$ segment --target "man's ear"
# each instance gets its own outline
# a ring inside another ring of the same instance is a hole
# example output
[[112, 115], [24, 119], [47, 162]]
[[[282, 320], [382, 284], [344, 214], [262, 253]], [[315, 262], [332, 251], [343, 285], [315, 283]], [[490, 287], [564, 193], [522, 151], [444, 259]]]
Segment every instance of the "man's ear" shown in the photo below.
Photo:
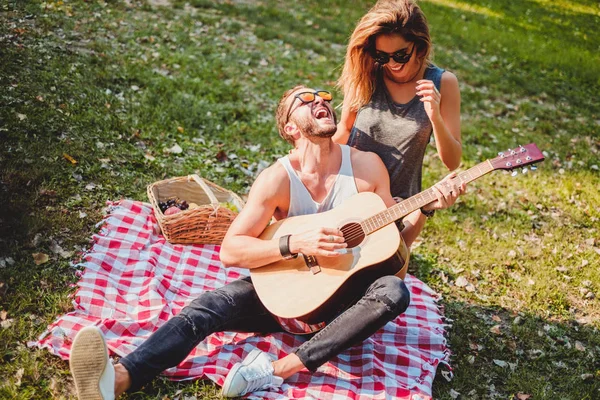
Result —
[[289, 136], [296, 140], [300, 138], [300, 132], [297, 126], [294, 122], [289, 122], [285, 125], [284, 129], [285, 133]]

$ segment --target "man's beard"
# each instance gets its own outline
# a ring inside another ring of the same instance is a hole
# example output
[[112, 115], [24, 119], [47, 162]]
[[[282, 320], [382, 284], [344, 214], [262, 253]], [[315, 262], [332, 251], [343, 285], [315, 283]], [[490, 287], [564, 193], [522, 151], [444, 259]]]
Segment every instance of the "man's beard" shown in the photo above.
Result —
[[333, 137], [337, 130], [337, 119], [335, 113], [332, 113], [334, 123], [331, 127], [327, 126], [325, 127], [318, 125], [315, 119], [311, 117], [307, 117], [306, 119], [300, 119], [297, 124], [300, 126], [303, 133], [308, 137], [329, 138]]

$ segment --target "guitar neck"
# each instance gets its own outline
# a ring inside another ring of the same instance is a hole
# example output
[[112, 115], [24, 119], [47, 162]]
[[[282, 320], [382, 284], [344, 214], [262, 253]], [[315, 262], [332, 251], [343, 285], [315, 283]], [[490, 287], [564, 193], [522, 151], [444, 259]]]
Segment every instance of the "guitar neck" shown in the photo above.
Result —
[[[364, 231], [367, 235], [378, 230], [387, 225], [402, 218], [416, 210], [424, 206], [437, 200], [433, 187], [428, 189], [409, 198], [404, 200], [389, 208], [362, 221], [361, 225]], [[465, 171], [458, 174], [453, 180], [458, 181], [459, 184], [471, 182], [488, 173], [495, 169], [490, 161], [487, 160]]]

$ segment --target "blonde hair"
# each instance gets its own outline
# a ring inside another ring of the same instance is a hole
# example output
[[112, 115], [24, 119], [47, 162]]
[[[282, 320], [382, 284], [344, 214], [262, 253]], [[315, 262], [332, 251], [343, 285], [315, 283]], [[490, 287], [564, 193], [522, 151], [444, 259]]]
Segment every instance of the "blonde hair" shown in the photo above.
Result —
[[344, 95], [344, 101], [349, 101], [347, 105], [351, 111], [357, 111], [363, 106], [368, 103], [375, 89], [376, 79], [378, 69], [371, 55], [375, 48], [375, 40], [378, 35], [385, 34], [399, 34], [407, 41], [414, 42], [417, 47], [417, 56], [421, 62], [429, 63], [432, 52], [431, 41], [427, 21], [425, 16], [415, 0], [379, 0], [360, 20], [351, 36], [347, 49], [342, 73], [336, 85]]
[[294, 145], [294, 139], [289, 135], [285, 133], [285, 126], [288, 121], [287, 115], [289, 107], [286, 103], [291, 94], [300, 89], [309, 89], [303, 85], [298, 85], [293, 88], [286, 91], [281, 98], [278, 104], [276, 112], [276, 122], [279, 134], [285, 140], [290, 144]]

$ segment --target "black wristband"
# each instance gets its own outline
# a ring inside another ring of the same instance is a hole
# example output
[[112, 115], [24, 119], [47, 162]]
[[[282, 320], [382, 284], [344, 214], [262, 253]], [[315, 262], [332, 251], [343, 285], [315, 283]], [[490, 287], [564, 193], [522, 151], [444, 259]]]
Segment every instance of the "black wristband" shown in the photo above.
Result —
[[280, 253], [285, 260], [295, 259], [298, 255], [298, 253], [291, 253], [289, 246], [290, 234], [282, 236], [279, 239], [279, 247]]
[[424, 210], [422, 207], [420, 210], [422, 214], [428, 218], [430, 218], [434, 216], [435, 212], [435, 210]]

